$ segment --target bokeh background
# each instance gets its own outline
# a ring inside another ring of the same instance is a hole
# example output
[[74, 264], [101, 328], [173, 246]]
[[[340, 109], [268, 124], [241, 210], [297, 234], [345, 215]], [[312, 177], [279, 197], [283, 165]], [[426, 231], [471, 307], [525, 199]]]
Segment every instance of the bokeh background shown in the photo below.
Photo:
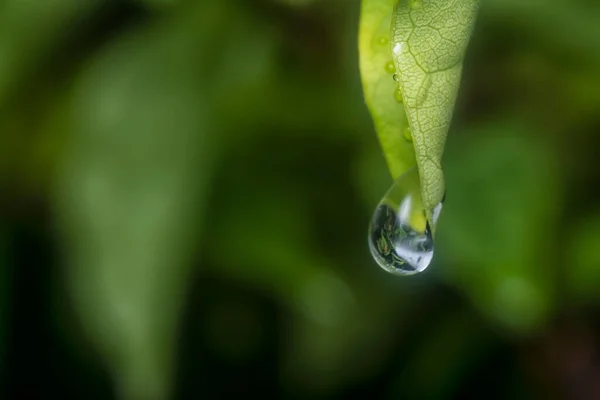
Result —
[[592, 0], [484, 0], [465, 65], [464, 76], [444, 160], [448, 195], [438, 227], [434, 262], [424, 274], [404, 279], [384, 273], [369, 256], [366, 238], [369, 219], [379, 199], [392, 183], [361, 94], [357, 49], [359, 0], [0, 0], [0, 398], [64, 398], [146, 400], [235, 398], [245, 394], [269, 398], [496, 399], [600, 399], [600, 171], [597, 166], [600, 122], [600, 5]]

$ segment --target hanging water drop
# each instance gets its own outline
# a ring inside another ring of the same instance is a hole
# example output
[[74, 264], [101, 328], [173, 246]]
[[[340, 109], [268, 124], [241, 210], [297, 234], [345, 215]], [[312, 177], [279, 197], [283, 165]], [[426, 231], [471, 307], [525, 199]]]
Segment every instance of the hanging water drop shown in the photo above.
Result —
[[[433, 231], [441, 210], [441, 202], [429, 214], [423, 206], [420, 191], [419, 177], [417, 168], [413, 167], [396, 181], [384, 196], [375, 210], [369, 229], [368, 238], [371, 254], [380, 267], [388, 272], [399, 275], [412, 275], [423, 271], [428, 267], [433, 257], [434, 248]], [[427, 221], [427, 214], [431, 215], [431, 221]]]

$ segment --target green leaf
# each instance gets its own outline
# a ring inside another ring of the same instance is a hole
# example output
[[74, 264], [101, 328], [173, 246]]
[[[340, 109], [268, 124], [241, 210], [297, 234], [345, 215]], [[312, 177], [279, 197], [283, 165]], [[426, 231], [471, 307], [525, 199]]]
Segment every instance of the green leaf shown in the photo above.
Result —
[[[442, 201], [445, 191], [445, 186], [441, 162], [446, 139], [459, 87], [463, 60], [474, 22], [478, 6], [478, 0], [400, 0], [393, 6], [392, 0], [363, 0], [360, 37], [361, 69], [366, 101], [371, 112], [392, 176], [397, 177], [416, 161], [420, 175], [422, 196], [425, 209], [431, 210]], [[408, 127], [414, 146], [408, 146], [405, 138]], [[398, 81], [397, 88], [385, 81]], [[395, 71], [396, 79], [391, 80], [389, 74]]]
[[[171, 391], [177, 328], [190, 274], [190, 260], [197, 224], [201, 216], [204, 192], [210, 175], [213, 150], [205, 95], [195, 69], [203, 68], [192, 54], [194, 41], [187, 21], [179, 21], [179, 26], [163, 24], [124, 37], [104, 50], [76, 82], [70, 110], [71, 142], [59, 171], [56, 198], [57, 218], [64, 230], [63, 245], [66, 257], [66, 277], [74, 305], [86, 333], [112, 373], [118, 398], [129, 399], [166, 399]], [[186, 31], [191, 40], [183, 45], [179, 39]]]
[[402, 103], [398, 102], [396, 97], [400, 98], [393, 77], [393, 63], [390, 42], [390, 30], [394, 0], [363, 0], [359, 36], [359, 46], [360, 68], [365, 100], [374, 121], [375, 128], [391, 174], [394, 180], [415, 164], [413, 145], [403, 137], [402, 132], [409, 127]]
[[[178, 327], [205, 214], [205, 201], [215, 164], [222, 151], [222, 139], [233, 126], [219, 121], [219, 111], [233, 92], [245, 98], [246, 90], [271, 62], [270, 42], [259, 25], [251, 22], [249, 14], [227, 2], [200, 2], [132, 30], [107, 45], [92, 59], [75, 82], [69, 109], [70, 143], [58, 172], [55, 196], [56, 218], [60, 223], [69, 292], [84, 329], [113, 376], [118, 397], [126, 399], [166, 399], [172, 396]], [[245, 69], [235, 74], [230, 73], [238, 57], [245, 59]], [[221, 28], [228, 23], [233, 26], [225, 32]]]
[[478, 0], [412, 0], [398, 2], [394, 10], [392, 22], [392, 50], [394, 63], [398, 72], [398, 84], [404, 99], [406, 112], [413, 137], [418, 168], [420, 173], [422, 197], [425, 209], [432, 209], [443, 200], [445, 189], [441, 160], [459, 86], [464, 55], [470, 36], [478, 6]]

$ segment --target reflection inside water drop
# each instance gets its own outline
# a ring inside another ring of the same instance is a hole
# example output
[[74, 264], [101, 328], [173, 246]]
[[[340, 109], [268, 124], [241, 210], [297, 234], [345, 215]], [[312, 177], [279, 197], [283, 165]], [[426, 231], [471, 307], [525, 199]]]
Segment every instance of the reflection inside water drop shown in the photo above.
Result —
[[[368, 238], [371, 254], [381, 268], [391, 273], [401, 275], [409, 275], [421, 272], [428, 267], [433, 257], [434, 246], [432, 230], [426, 216], [426, 211], [422, 203], [417, 169], [414, 167], [399, 178], [388, 191], [376, 208], [370, 225]], [[441, 202], [431, 211], [432, 218], [431, 223], [436, 225], [441, 209]]]

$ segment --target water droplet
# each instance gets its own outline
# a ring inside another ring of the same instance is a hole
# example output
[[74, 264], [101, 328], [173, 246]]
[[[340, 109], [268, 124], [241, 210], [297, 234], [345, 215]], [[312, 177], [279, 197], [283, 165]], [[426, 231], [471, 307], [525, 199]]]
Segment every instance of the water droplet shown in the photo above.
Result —
[[396, 69], [393, 62], [392, 61], [388, 61], [390, 62], [386, 63], [385, 68], [386, 72], [391, 73], [395, 73]]
[[413, 141], [412, 136], [412, 132], [411, 128], [407, 125], [403, 130], [402, 134], [403, 134], [404, 139], [410, 142], [412, 142]]
[[388, 39], [385, 37], [379, 37], [377, 41], [379, 45], [384, 45], [388, 43]]
[[398, 82], [399, 81], [399, 77], [397, 73], [394, 73], [392, 77], [395, 82]]
[[[413, 167], [396, 181], [384, 196], [375, 210], [369, 229], [368, 240], [371, 254], [380, 267], [388, 272], [398, 275], [411, 275], [424, 271], [429, 265], [433, 257], [434, 244], [431, 226], [427, 220], [426, 213], [421, 198], [419, 177], [417, 168]], [[441, 202], [432, 211], [432, 223], [435, 227], [441, 211]]]
[[394, 94], [394, 96], [397, 102], [402, 104], [403, 102], [403, 96], [401, 90], [398, 88], [397, 88]]

